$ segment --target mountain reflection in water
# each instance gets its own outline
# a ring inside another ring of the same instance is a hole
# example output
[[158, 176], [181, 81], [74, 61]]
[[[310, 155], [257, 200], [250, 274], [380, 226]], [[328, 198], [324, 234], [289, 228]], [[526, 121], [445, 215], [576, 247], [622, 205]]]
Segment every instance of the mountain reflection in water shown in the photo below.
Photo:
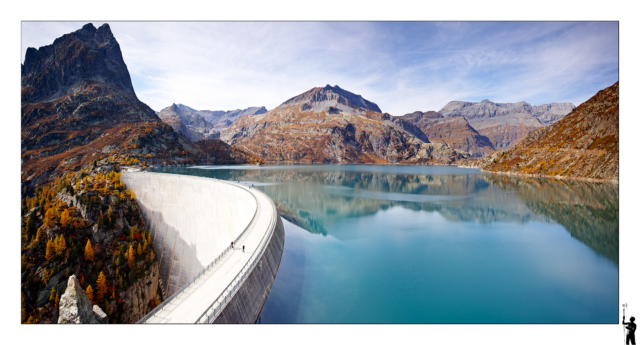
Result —
[[437, 212], [450, 221], [489, 223], [502, 222], [523, 224], [530, 221], [559, 223], [574, 237], [601, 255], [618, 265], [618, 185], [549, 179], [533, 179], [490, 174], [480, 174], [475, 170], [444, 167], [430, 167], [429, 174], [421, 173], [420, 167], [406, 166], [381, 167], [377, 166], [293, 166], [257, 167], [250, 166], [189, 168], [162, 168], [155, 171], [216, 178], [253, 184], [269, 195], [274, 201], [282, 217], [312, 233], [331, 235], [337, 238], [359, 236], [363, 233], [334, 231], [332, 225], [345, 219], [371, 215], [395, 206], [418, 211]]

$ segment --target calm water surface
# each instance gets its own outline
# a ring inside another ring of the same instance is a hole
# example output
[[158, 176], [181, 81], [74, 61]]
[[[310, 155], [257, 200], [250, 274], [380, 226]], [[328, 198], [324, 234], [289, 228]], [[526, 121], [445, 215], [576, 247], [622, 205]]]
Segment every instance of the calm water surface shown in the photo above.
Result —
[[155, 171], [210, 177], [252, 184], [272, 197], [285, 221], [285, 247], [277, 276], [260, 316], [261, 323], [618, 323], [618, 189], [616, 185], [508, 177], [482, 173], [472, 169], [420, 166], [296, 165], [292, 166], [210, 166], [183, 168], [163, 168]]

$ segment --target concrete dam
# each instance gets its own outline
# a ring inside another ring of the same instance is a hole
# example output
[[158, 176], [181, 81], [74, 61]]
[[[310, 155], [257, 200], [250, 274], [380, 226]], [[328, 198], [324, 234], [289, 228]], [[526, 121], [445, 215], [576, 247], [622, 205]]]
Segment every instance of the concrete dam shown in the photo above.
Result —
[[[284, 246], [284, 227], [272, 200], [261, 191], [236, 183], [217, 179], [171, 174], [140, 172], [124, 172], [120, 180], [134, 192], [153, 242], [160, 267], [160, 273], [165, 301], [142, 319], [138, 323], [255, 323], [269, 293], [278, 269]], [[231, 248], [231, 241], [235, 241], [235, 248]]]

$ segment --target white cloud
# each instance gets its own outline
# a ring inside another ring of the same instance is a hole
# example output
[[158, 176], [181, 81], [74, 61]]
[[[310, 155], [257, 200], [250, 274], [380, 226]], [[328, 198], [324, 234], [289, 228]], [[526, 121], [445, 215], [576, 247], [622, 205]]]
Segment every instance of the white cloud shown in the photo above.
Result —
[[[225, 110], [263, 105], [270, 109], [284, 101], [313, 87], [337, 84], [378, 104], [382, 110], [397, 115], [419, 110], [438, 110], [450, 100], [481, 100], [487, 98], [499, 102], [527, 101], [533, 104], [568, 101], [579, 103], [617, 80], [617, 23], [450, 23], [286, 22], [111, 22], [110, 26], [120, 45], [139, 98], [157, 110], [174, 103], [183, 103], [197, 109]], [[84, 23], [40, 23], [24, 22], [23, 27], [23, 56], [27, 46], [51, 44], [56, 37], [80, 28]]]

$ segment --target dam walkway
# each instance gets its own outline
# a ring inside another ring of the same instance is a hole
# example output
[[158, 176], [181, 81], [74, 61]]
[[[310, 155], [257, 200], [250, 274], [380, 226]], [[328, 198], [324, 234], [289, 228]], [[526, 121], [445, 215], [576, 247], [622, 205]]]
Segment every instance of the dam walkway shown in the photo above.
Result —
[[[274, 203], [267, 195], [260, 191], [238, 183], [189, 176], [190, 179], [204, 179], [213, 182], [231, 185], [237, 190], [231, 194], [243, 194], [248, 191], [255, 200], [255, 213], [248, 224], [235, 240], [234, 248], [227, 247], [212, 261], [201, 269], [202, 270], [179, 290], [174, 293], [164, 302], [153, 310], [137, 323], [155, 324], [168, 323], [190, 324], [197, 323], [213, 323], [231, 300], [254, 269], [262, 269], [261, 259], [263, 254], [270, 242], [279, 219]], [[186, 176], [181, 176], [181, 180], [185, 181]], [[198, 217], [198, 214], [185, 216]], [[142, 172], [137, 174], [155, 174]], [[246, 250], [241, 250], [244, 244]]]

